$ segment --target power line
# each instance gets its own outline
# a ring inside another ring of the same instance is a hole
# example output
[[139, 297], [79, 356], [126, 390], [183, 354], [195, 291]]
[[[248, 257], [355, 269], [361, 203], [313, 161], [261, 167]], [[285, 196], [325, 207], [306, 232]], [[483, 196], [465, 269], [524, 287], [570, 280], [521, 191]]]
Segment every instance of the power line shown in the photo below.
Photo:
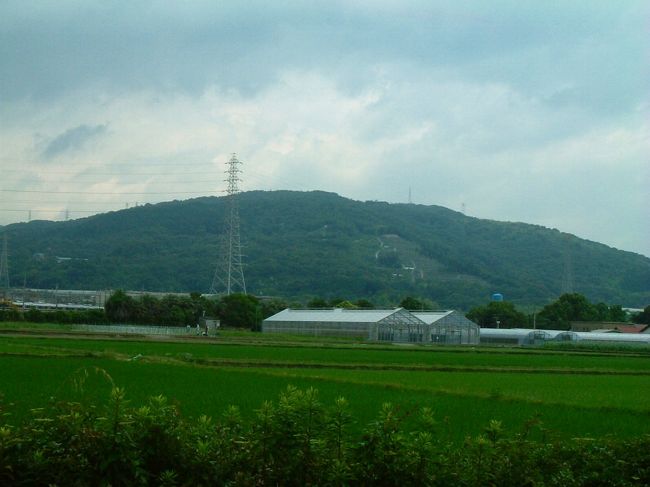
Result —
[[[101, 206], [119, 204], [124, 203], [124, 201], [109, 201], [93, 203], [94, 202], [80, 200], [76, 201], [72, 200], [63, 200], [57, 201], [49, 199], [46, 201], [39, 199], [38, 200], [34, 199], [35, 200], [11, 200], [10, 203], [21, 204], [30, 204], [34, 203], [41, 204], [45, 203], [58, 204], [77, 204], [88, 205], [92, 206], [99, 205]], [[139, 202], [145, 204], [148, 202]]]
[[[80, 177], [89, 176], [176, 176], [180, 174], [205, 174], [207, 171], [186, 171], [158, 173], [144, 173], [136, 172], [138, 173], [124, 172], [97, 172], [99, 173], [91, 172], [69, 171], [51, 171], [47, 170], [41, 171], [39, 169], [39, 176], [52, 174], [69, 175], [75, 175]], [[7, 174], [7, 172], [24, 174], [26, 169], [6, 169], [2, 171]]]
[[23, 193], [50, 194], [77, 194], [100, 195], [145, 195], [149, 194], [154, 195], [163, 195], [186, 194], [203, 194], [208, 193], [213, 194], [222, 193], [225, 191], [177, 191], [155, 192], [106, 192], [84, 191], [55, 191], [33, 190], [0, 189], [0, 192]]
[[[0, 211], [7, 212], [18, 212], [22, 213], [27, 212], [50, 213], [60, 213], [66, 210], [63, 208], [61, 209], [47, 209], [29, 208], [24, 209], [0, 209]], [[101, 210], [73, 210], [71, 209], [66, 211], [70, 213], [96, 213]]]
[[[139, 160], [135, 160], [126, 162], [120, 161], [111, 161], [101, 162], [98, 164], [94, 164], [86, 162], [66, 162], [64, 166], [69, 167], [81, 166], [88, 167], [94, 167], [110, 165], [111, 166], [127, 166], [132, 167], [135, 165], [151, 166], [152, 167], [160, 166], [165, 167], [169, 166], [180, 167], [194, 167], [209, 166], [213, 167], [217, 164], [214, 162], [206, 162], [203, 158], [203, 162], [150, 162]], [[24, 165], [26, 161], [10, 158], [6, 158], [0, 157], [0, 161], [22, 165]], [[42, 163], [38, 169], [45, 169]]]

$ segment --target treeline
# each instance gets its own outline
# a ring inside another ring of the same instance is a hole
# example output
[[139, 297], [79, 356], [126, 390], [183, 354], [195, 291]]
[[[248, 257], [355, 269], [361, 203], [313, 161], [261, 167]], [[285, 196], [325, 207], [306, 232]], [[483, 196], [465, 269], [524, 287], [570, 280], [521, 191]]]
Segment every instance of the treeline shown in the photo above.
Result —
[[62, 310], [44, 311], [33, 309], [24, 310], [15, 305], [1, 304], [0, 309], [0, 321], [72, 324], [135, 324], [173, 326], [195, 326], [202, 317], [219, 319], [224, 326], [258, 330], [262, 320], [286, 307], [286, 302], [279, 300], [261, 300], [252, 295], [234, 294], [217, 298], [209, 298], [198, 293], [187, 295], [167, 295], [161, 298], [145, 294], [138, 297], [133, 297], [118, 289], [107, 299], [104, 309], [88, 310]]
[[75, 324], [108, 324], [109, 320], [104, 310], [100, 309], [94, 310], [64, 310], [60, 309], [52, 311], [43, 311], [36, 309], [23, 310], [15, 306], [5, 306], [0, 308], [0, 321], [40, 323]]
[[105, 304], [105, 312], [109, 321], [113, 323], [144, 324], [177, 326], [194, 325], [203, 317], [218, 318], [223, 326], [245, 328], [258, 329], [263, 319], [285, 308], [287, 304], [280, 300], [261, 300], [255, 296], [244, 294], [233, 294], [217, 298], [207, 297], [197, 293], [192, 293], [188, 296], [178, 295], [167, 295], [160, 299], [146, 294], [136, 298], [130, 296], [119, 290], [112, 294]]
[[[14, 306], [0, 308], [0, 321], [48, 322], [66, 324], [103, 324], [107, 323], [182, 326], [197, 324], [202, 317], [218, 318], [224, 326], [259, 330], [262, 320], [288, 307], [327, 308], [338, 307], [350, 309], [372, 309], [376, 306], [368, 299], [322, 298], [312, 298], [306, 303], [295, 302], [289, 303], [281, 299], [261, 299], [251, 295], [237, 294], [216, 298], [194, 293], [187, 295], [167, 295], [161, 298], [145, 294], [138, 297], [133, 297], [118, 289], [106, 302], [104, 310], [69, 311], [65, 310], [48, 311], [32, 310], [22, 310]], [[631, 317], [618, 305], [608, 305], [604, 303], [591, 303], [584, 295], [574, 293], [563, 295], [537, 312], [527, 314], [517, 309], [513, 303], [506, 301], [492, 301], [485, 305], [472, 308], [465, 316], [485, 328], [514, 328], [569, 329], [572, 321], [631, 322], [650, 324], [650, 306], [640, 313]], [[396, 305], [409, 310], [428, 310], [438, 308], [438, 304], [424, 298], [407, 296]]]
[[[543, 307], [539, 312], [526, 314], [516, 309], [513, 303], [505, 301], [493, 301], [483, 306], [474, 307], [467, 313], [467, 317], [482, 327], [491, 328], [499, 327], [504, 328], [532, 328], [569, 330], [571, 321], [613, 322], [626, 322], [630, 318], [620, 305], [610, 305], [603, 303], [592, 303], [583, 295], [577, 293], [563, 294], [555, 301]], [[631, 320], [636, 321], [634, 315]]]
[[405, 419], [411, 415], [390, 404], [383, 404], [375, 420], [357, 434], [345, 399], [339, 397], [331, 406], [323, 405], [314, 389], [300, 390], [290, 387], [274, 402], [266, 400], [250, 419], [244, 419], [238, 408], [231, 406], [217, 419], [202, 416], [197, 419], [184, 418], [177, 407], [161, 396], [153, 397], [142, 407], [129, 407], [122, 389], [112, 388], [110, 403], [103, 405], [85, 405], [78, 403], [56, 403], [45, 409], [33, 409], [30, 416], [19, 425], [7, 423], [8, 411], [3, 411], [0, 429], [0, 484], [5, 485], [154, 485], [169, 486], [180, 485], [387, 486], [391, 485], [412, 486], [486, 485], [513, 486], [616, 486], [650, 485], [650, 468], [646, 455], [650, 448], [650, 436], [627, 439], [602, 438], [547, 439], [553, 437], [536, 419], [526, 423], [518, 434], [507, 434], [499, 421], [490, 421], [479, 435], [457, 445], [446, 438], [445, 428], [427, 407], [410, 416], [411, 427], [405, 428]]

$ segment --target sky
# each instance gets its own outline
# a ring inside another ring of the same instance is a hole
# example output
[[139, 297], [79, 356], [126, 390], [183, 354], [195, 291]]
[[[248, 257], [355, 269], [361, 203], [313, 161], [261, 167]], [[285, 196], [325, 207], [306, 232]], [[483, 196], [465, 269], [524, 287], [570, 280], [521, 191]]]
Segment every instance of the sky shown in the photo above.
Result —
[[646, 1], [410, 1], [406, 0], [286, 1], [46, 1], [0, 0], [0, 225], [29, 220], [78, 218], [144, 203], [225, 194], [225, 163], [234, 152], [242, 162], [241, 190], [325, 190], [358, 200], [377, 200], [442, 206], [476, 217], [538, 224], [650, 257], [650, 3]]

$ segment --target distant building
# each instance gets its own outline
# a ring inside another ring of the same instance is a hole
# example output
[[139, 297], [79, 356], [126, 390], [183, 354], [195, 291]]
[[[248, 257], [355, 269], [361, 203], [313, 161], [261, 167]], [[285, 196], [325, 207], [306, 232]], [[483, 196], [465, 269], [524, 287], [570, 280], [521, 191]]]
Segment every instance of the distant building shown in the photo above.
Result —
[[522, 346], [538, 346], [548, 342], [569, 342], [587, 344], [591, 343], [612, 344], [620, 344], [632, 346], [641, 346], [646, 347], [650, 345], [650, 334], [644, 333], [620, 333], [610, 330], [606, 333], [593, 331], [587, 332], [579, 332], [560, 330], [522, 329], [501, 329], [481, 328], [480, 333], [480, 343], [487, 345]]
[[264, 320], [262, 324], [262, 333], [280, 333], [322, 336], [339, 336], [355, 338], [363, 338], [374, 341], [382, 341], [402, 343], [477, 344], [479, 339], [478, 326], [455, 311], [425, 312], [410, 312], [402, 308], [377, 310], [335, 309], [286, 309]]
[[629, 326], [629, 323], [623, 322], [614, 322], [592, 321], [571, 321], [570, 324], [570, 330], [577, 332], [588, 332], [609, 330], [616, 331], [618, 330], [618, 327], [624, 327]]

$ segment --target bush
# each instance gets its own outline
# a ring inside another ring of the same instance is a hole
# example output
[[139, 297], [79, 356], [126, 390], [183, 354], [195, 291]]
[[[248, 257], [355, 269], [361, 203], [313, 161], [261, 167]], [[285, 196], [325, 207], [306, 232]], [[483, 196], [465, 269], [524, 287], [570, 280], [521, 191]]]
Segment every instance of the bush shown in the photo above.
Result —
[[[350, 432], [351, 419], [345, 399], [339, 398], [330, 407], [322, 404], [315, 389], [300, 390], [289, 386], [275, 402], [266, 401], [250, 421], [243, 420], [237, 408], [230, 406], [217, 421], [205, 416], [193, 420], [181, 417], [177, 406], [158, 395], [139, 407], [129, 406], [122, 388], [112, 387], [109, 400], [104, 404], [53, 402], [48, 408], [32, 410], [30, 418], [20, 425], [0, 424], [0, 484], [5, 485], [318, 485], [328, 486], [341, 485], [489, 485], [512, 486], [650, 485], [650, 466], [646, 460], [650, 445], [650, 436], [624, 440], [613, 438], [533, 441], [530, 434], [533, 429], [547, 436], [536, 420], [527, 423], [520, 434], [506, 436], [500, 422], [492, 420], [480, 435], [458, 446], [440, 438], [431, 409], [424, 409], [418, 413], [418, 426], [408, 431], [403, 428], [403, 420], [408, 415], [395, 406], [384, 403], [376, 419], [365, 428], [360, 438]], [[2, 418], [9, 417], [1, 408]]]

